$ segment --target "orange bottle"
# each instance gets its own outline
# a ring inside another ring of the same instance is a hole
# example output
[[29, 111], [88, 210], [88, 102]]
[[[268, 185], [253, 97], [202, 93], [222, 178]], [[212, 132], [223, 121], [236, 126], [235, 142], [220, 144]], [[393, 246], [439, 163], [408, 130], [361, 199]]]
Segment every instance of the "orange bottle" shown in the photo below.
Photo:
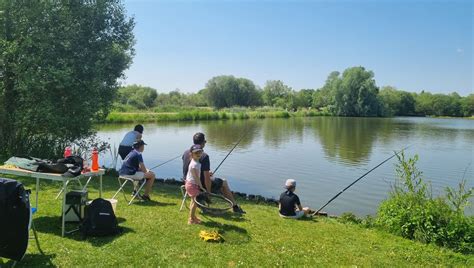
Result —
[[98, 153], [99, 155], [97, 148], [94, 148], [92, 154], [92, 165], [91, 170], [93, 171], [97, 171], [99, 170], [98, 157]]

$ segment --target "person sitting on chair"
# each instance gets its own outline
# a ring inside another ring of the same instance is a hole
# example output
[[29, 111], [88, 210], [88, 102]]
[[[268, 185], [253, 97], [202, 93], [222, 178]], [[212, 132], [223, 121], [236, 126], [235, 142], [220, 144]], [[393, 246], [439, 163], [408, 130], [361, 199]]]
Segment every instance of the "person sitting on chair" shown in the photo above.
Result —
[[[237, 203], [232, 193], [228, 184], [227, 180], [219, 178], [215, 178], [210, 170], [210, 162], [208, 153], [203, 152], [200, 158], [201, 168], [200, 177], [201, 183], [207, 191], [213, 193], [217, 194], [221, 194], [232, 202], [233, 206], [233, 211], [236, 213], [244, 214], [245, 212]], [[190, 151], [189, 149], [184, 152], [182, 157], [183, 163], [183, 179], [185, 179], [187, 175], [190, 162], [191, 162]], [[204, 133], [196, 133], [193, 137], [193, 143], [196, 145], [200, 145], [202, 149], [204, 149], [206, 142]]]
[[[151, 201], [150, 197], [150, 193], [155, 179], [155, 174], [149, 170], [145, 167], [142, 155], [146, 144], [142, 139], [133, 143], [134, 150], [129, 153], [125, 158], [121, 168], [119, 172], [120, 175], [131, 178], [135, 180], [146, 179], [144, 194], [139, 196], [142, 199], [146, 201]], [[134, 190], [134, 194], [136, 193]]]
[[293, 179], [288, 179], [285, 184], [286, 191], [281, 194], [279, 202], [279, 212], [281, 217], [288, 218], [298, 219], [309, 214], [310, 210], [308, 207], [303, 208], [299, 198], [294, 192], [296, 188], [296, 181]]
[[144, 129], [144, 127], [140, 124], [135, 126], [134, 130], [132, 131], [127, 132], [124, 137], [120, 144], [118, 149], [118, 153], [120, 156], [123, 161], [127, 156], [133, 149], [133, 146], [134, 142], [141, 140]]

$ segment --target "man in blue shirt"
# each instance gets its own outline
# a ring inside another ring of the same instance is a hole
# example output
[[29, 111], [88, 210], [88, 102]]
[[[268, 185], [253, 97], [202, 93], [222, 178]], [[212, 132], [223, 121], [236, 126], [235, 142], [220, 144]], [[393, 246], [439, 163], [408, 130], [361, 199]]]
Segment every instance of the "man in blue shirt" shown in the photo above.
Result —
[[155, 178], [155, 174], [151, 171], [146, 168], [143, 160], [142, 153], [146, 144], [142, 139], [133, 143], [133, 150], [125, 158], [119, 173], [122, 176], [128, 177], [137, 180], [146, 179], [144, 194], [140, 196], [143, 200], [147, 201], [151, 201], [150, 196], [149, 197]]
[[139, 124], [135, 126], [133, 131], [127, 132], [120, 144], [118, 149], [118, 153], [123, 161], [129, 153], [133, 150], [133, 143], [142, 139], [142, 135], [144, 130], [143, 126]]

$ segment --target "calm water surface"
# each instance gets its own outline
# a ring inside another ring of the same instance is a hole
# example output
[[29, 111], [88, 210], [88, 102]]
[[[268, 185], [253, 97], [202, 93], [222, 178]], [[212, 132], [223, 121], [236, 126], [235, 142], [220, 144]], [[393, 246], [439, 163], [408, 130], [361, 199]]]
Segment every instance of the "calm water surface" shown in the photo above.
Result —
[[[211, 159], [211, 169], [216, 167], [244, 132], [248, 133], [240, 144], [220, 168], [217, 175], [228, 179], [233, 190], [276, 198], [283, 190], [282, 186], [287, 178], [297, 179], [297, 191], [304, 205], [319, 207], [362, 174], [388, 157], [395, 151], [412, 144], [406, 155], [418, 154], [420, 158], [418, 166], [426, 179], [430, 181], [434, 194], [442, 194], [445, 186], [455, 187], [464, 175], [470, 187], [474, 186], [473, 171], [474, 145], [474, 120], [459, 119], [407, 118], [352, 118], [318, 117], [306, 118], [212, 121], [173, 123], [145, 124], [144, 140], [148, 143], [144, 153], [145, 164], [150, 167], [179, 155], [192, 145], [192, 135], [198, 131], [205, 132], [208, 142], [205, 148]], [[380, 202], [386, 198], [391, 186], [396, 180], [395, 168], [393, 159], [371, 173], [343, 194], [324, 210], [334, 214], [339, 214], [345, 211], [352, 211], [359, 215], [374, 214]], [[99, 136], [117, 146], [126, 132], [133, 128], [134, 124], [126, 125], [100, 125]], [[155, 170], [159, 177], [181, 177], [181, 161], [178, 159]], [[110, 156], [106, 155], [101, 159], [106, 165], [110, 164]], [[472, 207], [467, 213], [474, 214]]]

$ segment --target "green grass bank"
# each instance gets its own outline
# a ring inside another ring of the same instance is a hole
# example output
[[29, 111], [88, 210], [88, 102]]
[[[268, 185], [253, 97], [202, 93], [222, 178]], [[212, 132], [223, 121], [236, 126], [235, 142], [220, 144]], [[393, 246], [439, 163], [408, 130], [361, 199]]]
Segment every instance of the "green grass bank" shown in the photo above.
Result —
[[[53, 199], [60, 188], [60, 184], [42, 181], [39, 199], [39, 209], [35, 217], [35, 223], [38, 230], [41, 246], [46, 255], [41, 255], [32, 240], [24, 259], [17, 267], [29, 266], [34, 267], [49, 265], [61, 267], [90, 267], [94, 266], [107, 267], [166, 266], [237, 267], [316, 266], [375, 266], [379, 267], [400, 266], [474, 266], [474, 256], [455, 253], [449, 250], [408, 240], [374, 229], [367, 229], [356, 225], [344, 224], [330, 218], [318, 218], [298, 221], [282, 219], [278, 216], [276, 207], [251, 203], [244, 200], [240, 200], [247, 213], [242, 219], [229, 214], [219, 217], [200, 216], [203, 220], [203, 225], [187, 226], [187, 211], [179, 212], [180, 194], [178, 187], [159, 183], [155, 186], [152, 203], [137, 203], [127, 206], [121, 194], [118, 199], [117, 216], [124, 230], [123, 234], [114, 237], [81, 239], [78, 233], [62, 238], [60, 234], [60, 201]], [[198, 235], [201, 230], [219, 230], [225, 238], [225, 242], [216, 244], [201, 241]], [[110, 177], [104, 177], [104, 197], [111, 197], [118, 186], [117, 180]], [[15, 178], [23, 182], [27, 188], [35, 189], [33, 179]], [[94, 198], [98, 196], [96, 181], [89, 189], [89, 197]], [[0, 258], [0, 267], [9, 267], [11, 262]]]
[[293, 112], [282, 110], [253, 110], [239, 109], [235, 110], [231, 109], [225, 110], [197, 109], [195, 110], [189, 110], [170, 112], [139, 111], [131, 112], [125, 112], [113, 111], [106, 118], [104, 123], [122, 123], [145, 122], [183, 121], [217, 120], [240, 119], [252, 119], [275, 118], [303, 117], [324, 116], [331, 115], [327, 112], [314, 110], [301, 110]]

